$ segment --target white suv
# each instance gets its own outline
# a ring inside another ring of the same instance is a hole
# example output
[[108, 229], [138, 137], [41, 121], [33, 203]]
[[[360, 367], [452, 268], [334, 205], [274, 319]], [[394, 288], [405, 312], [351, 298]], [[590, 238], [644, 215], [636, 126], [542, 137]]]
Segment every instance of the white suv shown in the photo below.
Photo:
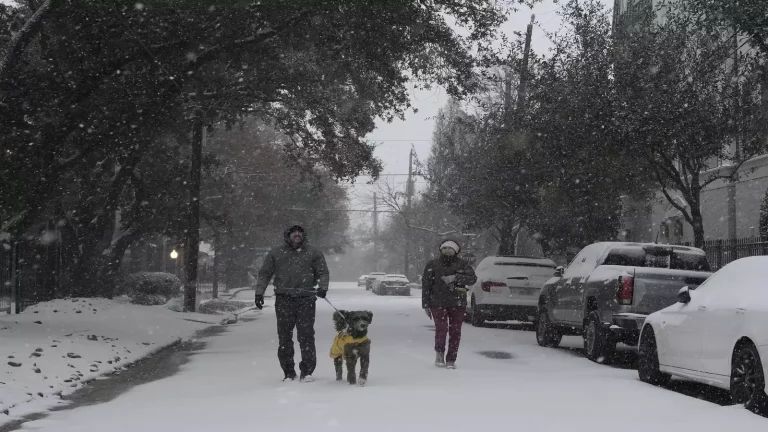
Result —
[[490, 256], [481, 261], [476, 270], [477, 281], [468, 292], [468, 314], [472, 325], [480, 327], [487, 321], [497, 321], [512, 320], [534, 322], [536, 318], [539, 294], [543, 286], [553, 275], [556, 269], [556, 264], [551, 259], [510, 256]]

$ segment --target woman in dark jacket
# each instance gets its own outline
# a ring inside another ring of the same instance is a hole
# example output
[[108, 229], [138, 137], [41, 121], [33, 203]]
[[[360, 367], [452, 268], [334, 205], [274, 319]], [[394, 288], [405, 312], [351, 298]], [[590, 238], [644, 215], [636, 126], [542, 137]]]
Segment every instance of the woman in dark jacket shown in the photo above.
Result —
[[[434, 320], [436, 330], [435, 335], [436, 366], [454, 369], [461, 337], [461, 330], [467, 306], [466, 295], [468, 286], [473, 285], [477, 279], [474, 271], [470, 264], [458, 257], [461, 248], [456, 241], [446, 240], [440, 246], [440, 257], [427, 263], [422, 279], [422, 305], [428, 317]], [[446, 355], [446, 336], [449, 336], [448, 350]]]

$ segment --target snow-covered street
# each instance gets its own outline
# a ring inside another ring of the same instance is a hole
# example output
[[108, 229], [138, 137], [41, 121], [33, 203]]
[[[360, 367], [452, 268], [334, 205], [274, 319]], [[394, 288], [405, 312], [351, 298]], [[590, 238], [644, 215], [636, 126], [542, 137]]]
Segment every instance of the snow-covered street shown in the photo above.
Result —
[[[324, 302], [318, 302], [317, 334], [318, 360], [315, 383], [283, 382], [276, 356], [275, 317], [271, 299], [264, 311], [252, 314], [253, 320], [240, 321], [223, 334], [208, 339], [207, 347], [196, 353], [177, 375], [137, 387], [108, 403], [55, 412], [46, 418], [26, 423], [21, 429], [46, 432], [127, 431], [252, 431], [256, 430], [409, 431], [501, 429], [533, 431], [680, 431], [695, 425], [697, 432], [720, 431], [735, 428], [761, 430], [768, 426], [768, 420], [749, 413], [741, 407], [724, 407], [664, 389], [652, 387], [639, 381], [636, 371], [593, 364], [570, 349], [545, 349], [537, 346], [533, 332], [500, 328], [475, 328], [465, 324], [457, 371], [438, 369], [433, 366], [433, 327], [420, 308], [419, 290], [414, 290], [411, 297], [379, 297], [351, 284], [333, 284], [327, 297], [340, 309], [371, 310], [374, 314], [369, 335], [373, 341], [370, 377], [366, 388], [335, 382], [332, 362], [327, 354], [332, 338], [331, 307]], [[580, 338], [565, 339], [565, 347], [578, 347]]]

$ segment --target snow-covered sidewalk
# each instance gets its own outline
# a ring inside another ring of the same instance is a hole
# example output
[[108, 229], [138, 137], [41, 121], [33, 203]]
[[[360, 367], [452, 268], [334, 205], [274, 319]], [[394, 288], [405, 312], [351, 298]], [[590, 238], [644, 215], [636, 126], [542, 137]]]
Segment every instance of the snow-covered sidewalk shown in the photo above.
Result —
[[35, 305], [18, 315], [0, 315], [0, 424], [30, 413], [42, 411], [61, 403], [60, 395], [70, 394], [89, 381], [124, 367], [180, 340], [194, 336], [195, 332], [220, 322], [221, 316], [173, 312], [162, 306], [141, 306], [130, 304], [127, 299], [108, 300], [104, 299], [62, 299]]

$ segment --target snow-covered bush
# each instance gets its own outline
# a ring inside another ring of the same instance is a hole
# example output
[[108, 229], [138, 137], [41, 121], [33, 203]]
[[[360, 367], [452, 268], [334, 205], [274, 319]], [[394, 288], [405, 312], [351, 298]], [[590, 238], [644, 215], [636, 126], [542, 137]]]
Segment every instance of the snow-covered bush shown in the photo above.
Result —
[[159, 305], [165, 305], [167, 302], [167, 297], [162, 295], [154, 294], [149, 294], [137, 293], [132, 296], [132, 303], [135, 304], [148, 306]]
[[170, 299], [166, 304], [165, 302], [165, 307], [170, 310], [177, 312], [183, 312], [184, 310], [183, 297], [175, 297]]
[[[159, 304], [165, 304], [168, 299], [178, 295], [181, 288], [181, 282], [178, 277], [170, 273], [160, 272], [138, 272], [125, 276], [119, 284], [118, 290], [121, 294], [125, 294], [135, 299], [141, 296], [159, 296], [164, 298]], [[148, 301], [150, 299], [143, 299]]]
[[204, 314], [217, 314], [237, 311], [251, 305], [252, 301], [235, 301], [227, 300], [213, 299], [208, 301], [201, 303], [197, 311], [198, 312]]

